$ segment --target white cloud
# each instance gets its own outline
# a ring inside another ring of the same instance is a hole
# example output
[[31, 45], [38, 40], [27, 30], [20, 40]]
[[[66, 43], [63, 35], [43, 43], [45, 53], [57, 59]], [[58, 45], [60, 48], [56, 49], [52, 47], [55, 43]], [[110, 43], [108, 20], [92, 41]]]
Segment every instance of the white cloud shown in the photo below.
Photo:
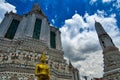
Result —
[[102, 11], [98, 10], [97, 9], [97, 13], [100, 17], [104, 17], [104, 16], [108, 14], [103, 10]]
[[89, 15], [87, 12], [83, 17], [76, 13], [71, 19], [65, 20], [65, 25], [59, 30], [61, 30], [62, 42], [64, 43], [62, 43], [65, 54], [65, 56], [71, 59], [74, 65], [78, 68], [79, 68], [80, 72], [83, 75], [89, 75], [98, 77], [102, 77], [103, 71], [103, 57], [101, 48], [99, 43], [97, 34], [95, 29], [94, 22], [94, 18], [103, 25], [104, 28], [112, 38], [114, 43], [118, 46], [120, 47], [120, 43], [118, 42], [120, 39], [120, 33], [118, 28], [116, 24], [115, 14], [112, 14], [108, 17], [104, 17], [104, 11], [99, 11], [99, 10], [93, 15]]
[[15, 8], [16, 7], [6, 2], [4, 1], [6, 0], [0, 0], [0, 23], [2, 19], [3, 19], [4, 15], [7, 11], [10, 12], [11, 11], [16, 12]]
[[54, 25], [55, 21], [55, 20], [53, 19], [51, 20]]
[[[99, 50], [95, 52], [87, 55], [90, 57], [88, 57], [83, 61], [79, 61], [74, 63], [75, 66], [79, 68], [80, 74], [88, 76], [92, 78], [93, 77], [101, 77], [103, 74], [103, 60], [102, 56], [103, 58], [102, 52], [103, 51]], [[79, 64], [80, 66], [81, 67], [78, 66]]]
[[[109, 3], [113, 2], [112, 5], [112, 7], [116, 7], [118, 12], [120, 11], [118, 8], [120, 8], [120, 0], [102, 0], [103, 3]], [[110, 11], [112, 10], [111, 8]]]
[[89, 2], [91, 5], [95, 3], [96, 2], [98, 1], [96, 0], [90, 0], [90, 2]]
[[[102, 0], [102, 3], [109, 3], [113, 1], [116, 1], [114, 0]], [[89, 2], [91, 5], [97, 2], [99, 0], [90, 0], [90, 2]]]
[[108, 3], [114, 0], [102, 0], [103, 3]]
[[[116, 1], [113, 5], [113, 7], [120, 8], [120, 0], [116, 0]], [[119, 9], [119, 11], [120, 11], [120, 10]]]

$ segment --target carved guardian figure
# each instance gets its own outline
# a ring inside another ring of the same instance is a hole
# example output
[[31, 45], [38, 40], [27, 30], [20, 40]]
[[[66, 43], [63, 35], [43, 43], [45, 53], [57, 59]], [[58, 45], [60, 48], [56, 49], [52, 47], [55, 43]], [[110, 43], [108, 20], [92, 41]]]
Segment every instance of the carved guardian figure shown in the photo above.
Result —
[[43, 53], [40, 58], [40, 63], [38, 64], [36, 64], [35, 71], [35, 76], [39, 77], [38, 78], [37, 80], [50, 80], [50, 72], [49, 67], [46, 63], [46, 57], [45, 53]]

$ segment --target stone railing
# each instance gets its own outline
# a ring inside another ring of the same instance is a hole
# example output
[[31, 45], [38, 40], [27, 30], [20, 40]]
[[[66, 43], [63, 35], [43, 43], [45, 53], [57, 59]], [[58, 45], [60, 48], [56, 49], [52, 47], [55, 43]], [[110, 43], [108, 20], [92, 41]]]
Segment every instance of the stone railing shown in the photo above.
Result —
[[[23, 72], [28, 73], [34, 73], [35, 67], [36, 66], [28, 65], [21, 64], [7, 63], [3, 63], [5, 64], [0, 64], [0, 72], [9, 71]], [[57, 70], [53, 69], [55, 68], [50, 68], [50, 73], [53, 75], [57, 75], [55, 76], [62, 77], [71, 78], [72, 74], [71, 74], [67, 72], [61, 72]]]
[[71, 78], [72, 76], [72, 74], [67, 72], [61, 72], [57, 70], [56, 70], [53, 68], [50, 69], [51, 73], [52, 74], [58, 77], [60, 77]]
[[7, 63], [3, 63], [5, 64], [0, 64], [0, 72], [10, 71], [11, 73], [11, 71], [14, 72], [19, 72], [30, 73], [34, 73], [34, 66], [29, 65], [19, 64]]

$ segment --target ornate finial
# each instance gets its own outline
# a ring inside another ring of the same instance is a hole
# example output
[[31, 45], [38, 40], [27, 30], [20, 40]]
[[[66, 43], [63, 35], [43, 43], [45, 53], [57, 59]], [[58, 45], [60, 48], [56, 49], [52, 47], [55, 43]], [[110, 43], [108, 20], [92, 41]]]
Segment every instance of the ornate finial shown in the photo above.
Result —
[[5, 13], [5, 16], [9, 14], [8, 11]]
[[46, 17], [42, 11], [38, 3], [34, 3], [32, 9], [29, 13], [37, 13], [45, 17]]
[[37, 4], [36, 2], [33, 6], [32, 10], [40, 10], [38, 2]]
[[69, 59], [69, 65], [71, 62], [70, 57]]
[[73, 66], [70, 59], [69, 60], [69, 67], [72, 68]]

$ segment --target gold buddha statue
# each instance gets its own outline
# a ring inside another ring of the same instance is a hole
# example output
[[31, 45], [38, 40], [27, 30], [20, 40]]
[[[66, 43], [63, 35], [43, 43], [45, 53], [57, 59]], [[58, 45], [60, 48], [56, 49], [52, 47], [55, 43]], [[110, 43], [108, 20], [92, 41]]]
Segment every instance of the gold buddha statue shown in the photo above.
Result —
[[45, 53], [42, 53], [42, 54], [40, 58], [40, 63], [38, 64], [36, 64], [35, 69], [35, 76], [39, 77], [38, 78], [37, 80], [50, 80], [50, 72], [49, 67], [46, 63], [46, 57]]

